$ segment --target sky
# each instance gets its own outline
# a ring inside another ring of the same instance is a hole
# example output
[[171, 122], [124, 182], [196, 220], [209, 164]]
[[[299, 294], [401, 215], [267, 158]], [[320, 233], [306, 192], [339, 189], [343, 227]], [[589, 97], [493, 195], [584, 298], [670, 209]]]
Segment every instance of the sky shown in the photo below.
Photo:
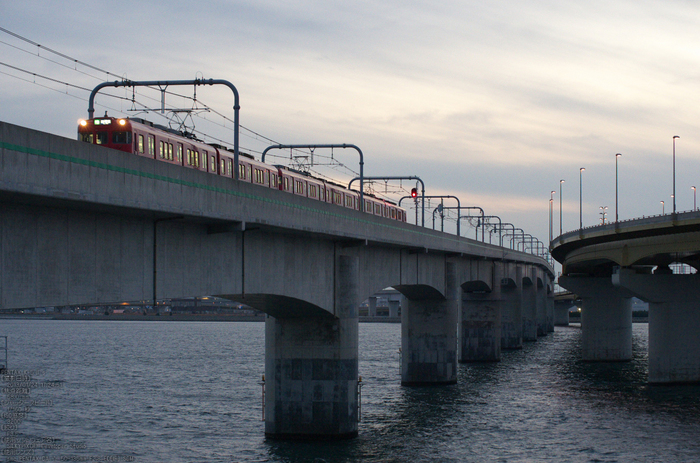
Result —
[[[606, 219], [616, 219], [616, 185], [619, 192], [617, 211], [620, 221], [673, 210], [673, 135], [678, 135], [675, 146], [677, 211], [694, 208], [693, 185], [700, 185], [700, 3], [680, 0], [580, 1], [336, 1], [332, 0], [157, 2], [65, 2], [0, 0], [0, 27], [22, 38], [0, 31], [0, 120], [75, 139], [78, 119], [87, 117], [89, 91], [101, 82], [126, 78], [138, 81], [156, 80], [225, 79], [234, 84], [240, 95], [241, 148], [255, 154], [272, 144], [355, 144], [364, 152], [364, 176], [418, 176], [425, 182], [426, 194], [458, 196], [462, 206], [477, 206], [548, 243], [552, 197], [552, 234], [559, 236], [560, 211], [563, 232], [601, 223], [600, 207], [608, 206]], [[217, 111], [198, 115], [194, 120], [201, 133], [232, 146], [233, 97], [226, 87], [197, 87], [197, 100]], [[132, 90], [116, 89], [103, 92], [123, 99], [97, 95], [97, 114], [130, 115]], [[352, 150], [334, 150], [333, 156], [357, 173], [359, 156]], [[159, 107], [159, 94], [138, 88], [138, 103]], [[355, 175], [351, 172], [319, 166], [319, 171], [344, 183]], [[165, 103], [177, 108], [191, 108], [192, 101], [167, 94]], [[393, 197], [397, 201], [413, 184], [403, 180]], [[174, 93], [193, 97], [192, 87], [170, 87]], [[433, 202], [426, 214], [426, 225], [432, 226]], [[472, 238], [474, 231], [464, 223], [461, 232]], [[138, 116], [160, 122], [157, 112]]]

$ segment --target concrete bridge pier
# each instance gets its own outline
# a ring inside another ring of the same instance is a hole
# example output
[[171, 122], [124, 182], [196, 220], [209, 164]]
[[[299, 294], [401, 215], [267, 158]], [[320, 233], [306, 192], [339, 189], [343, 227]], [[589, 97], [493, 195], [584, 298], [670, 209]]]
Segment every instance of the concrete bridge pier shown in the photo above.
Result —
[[547, 323], [547, 289], [543, 279], [542, 272], [538, 271], [535, 271], [536, 279], [534, 280], [536, 283], [536, 311], [537, 337], [546, 336], [548, 332]]
[[521, 349], [523, 344], [522, 331], [522, 309], [521, 305], [522, 295], [522, 291], [516, 282], [520, 282], [522, 286], [522, 267], [517, 266], [515, 272], [515, 280], [506, 274], [500, 279], [501, 303], [501, 350], [510, 350]]
[[[445, 268], [445, 297], [411, 298], [407, 296], [405, 300], [406, 304], [401, 313], [402, 333], [401, 384], [405, 386], [418, 386], [452, 384], [457, 383], [457, 334], [458, 314], [460, 298], [456, 264], [446, 261]], [[396, 286], [397, 290], [401, 291], [401, 286]]]
[[547, 295], [546, 299], [547, 315], [547, 332], [549, 333], [554, 332], [554, 294], [552, 280], [545, 276], [546, 280], [546, 287]]
[[558, 279], [560, 285], [577, 294], [582, 300], [581, 322], [582, 332], [582, 357], [584, 361], [629, 361], [632, 357], [632, 307], [631, 300], [632, 294], [628, 291], [613, 285], [610, 277], [582, 277], [562, 276]]
[[569, 311], [572, 306], [572, 301], [562, 300], [560, 301], [553, 301], [554, 315], [554, 326], [569, 326]]
[[649, 368], [649, 383], [656, 384], [700, 383], [700, 274], [684, 275], [667, 274], [639, 275], [630, 270], [624, 269], [613, 276], [613, 281], [649, 303], [649, 344], [648, 348]]
[[266, 380], [265, 433], [267, 437], [285, 439], [308, 440], [326, 440], [352, 438], [358, 435], [357, 395], [358, 375], [358, 322], [357, 307], [359, 302], [358, 279], [359, 260], [355, 257], [339, 256], [336, 272], [336, 315], [300, 316], [293, 318], [276, 318], [268, 316], [266, 320]]
[[495, 362], [500, 361], [501, 351], [501, 287], [500, 283], [504, 266], [494, 263], [491, 274], [486, 276], [489, 281], [475, 280], [466, 282], [461, 285], [463, 291], [462, 300], [462, 319], [460, 325], [461, 362]]
[[531, 342], [537, 340], [537, 294], [535, 269], [526, 267], [523, 273], [522, 283], [522, 297], [521, 302], [522, 312], [522, 336], [524, 342]]

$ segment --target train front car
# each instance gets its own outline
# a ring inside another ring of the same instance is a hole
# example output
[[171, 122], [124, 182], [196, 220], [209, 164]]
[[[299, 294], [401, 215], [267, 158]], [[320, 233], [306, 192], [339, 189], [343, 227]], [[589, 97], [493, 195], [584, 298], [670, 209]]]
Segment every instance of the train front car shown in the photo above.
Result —
[[215, 174], [219, 174], [219, 162], [216, 148], [193, 138], [184, 137], [176, 131], [138, 118], [117, 118], [105, 116], [97, 118], [80, 121], [78, 129], [78, 140], [85, 142], [95, 144], [168, 163]]
[[132, 151], [133, 134], [130, 120], [123, 118], [106, 117], [85, 120], [81, 120], [78, 127], [78, 140], [89, 143], [96, 144], [131, 153]]

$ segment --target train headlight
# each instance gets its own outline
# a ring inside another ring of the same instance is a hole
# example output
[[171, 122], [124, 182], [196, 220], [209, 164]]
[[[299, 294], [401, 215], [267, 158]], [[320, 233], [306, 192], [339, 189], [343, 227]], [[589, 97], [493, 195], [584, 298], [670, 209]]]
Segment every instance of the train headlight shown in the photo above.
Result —
[[119, 125], [123, 126], [126, 125], [126, 120], [124, 119], [119, 119]]
[[83, 127], [86, 127], [87, 125], [87, 121], [85, 120], [79, 120], [79, 125]]

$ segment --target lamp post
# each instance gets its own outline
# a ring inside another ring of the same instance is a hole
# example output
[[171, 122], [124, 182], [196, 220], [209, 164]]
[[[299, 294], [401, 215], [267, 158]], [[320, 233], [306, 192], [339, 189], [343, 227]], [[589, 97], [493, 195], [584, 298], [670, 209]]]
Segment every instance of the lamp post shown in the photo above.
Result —
[[580, 229], [582, 229], [582, 172], [586, 170], [584, 169], [586, 168], [582, 167], [580, 169]]
[[673, 199], [673, 212], [675, 215], [676, 209], [676, 203], [675, 199], [676, 187], [675, 189], [676, 181], [675, 156], [675, 140], [680, 137], [674, 134], [673, 139]]
[[560, 237], [562, 234], [562, 184], [566, 181], [562, 179], [560, 181], [560, 206], [559, 210], [560, 220]]
[[601, 224], [604, 225], [605, 223], [605, 219], [607, 212], [608, 206], [600, 206], [601, 213], [600, 211], [601, 217]]
[[660, 202], [662, 206], [662, 215], [665, 215], [664, 201], [660, 201]]
[[623, 155], [620, 154], [622, 153], [618, 153], [614, 156], [616, 156], [616, 196], [615, 207], [616, 211], [615, 222], [619, 222], [618, 209], [618, 158]]
[[696, 188], [697, 187], [693, 186], [690, 188], [693, 190], [694, 194], [694, 205], [693, 210], [695, 211], [697, 210], [696, 193]]
[[550, 192], [549, 211], [549, 223], [550, 227], [549, 234], [549, 240], [551, 244], [551, 242], [553, 238], [553, 196], [555, 193], [554, 189]]

